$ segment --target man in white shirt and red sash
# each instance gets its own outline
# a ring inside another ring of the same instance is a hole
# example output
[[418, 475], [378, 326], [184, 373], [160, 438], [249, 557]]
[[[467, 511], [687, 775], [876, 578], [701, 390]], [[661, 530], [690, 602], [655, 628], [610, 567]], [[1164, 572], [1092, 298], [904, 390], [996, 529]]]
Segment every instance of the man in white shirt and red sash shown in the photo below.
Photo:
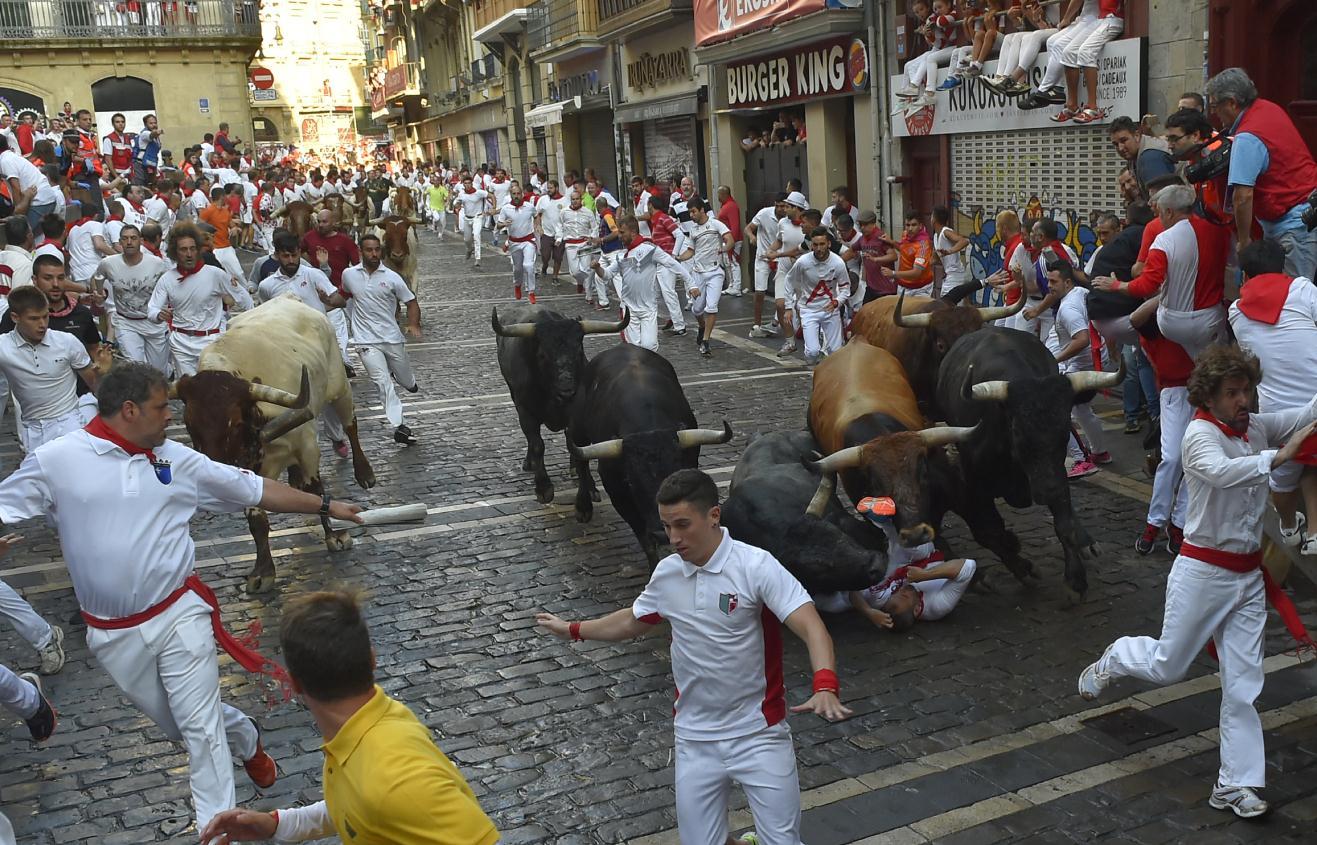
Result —
[[506, 231], [506, 239], [503, 244], [503, 252], [511, 256], [515, 299], [521, 299], [524, 289], [531, 304], [536, 304], [536, 282], [535, 261], [540, 225], [535, 203], [525, 201], [521, 184], [515, 180], [510, 183], [509, 201], [498, 209], [496, 219], [497, 228]]
[[1249, 414], [1253, 391], [1263, 378], [1257, 359], [1234, 347], [1214, 346], [1199, 355], [1188, 385], [1189, 400], [1195, 411], [1183, 440], [1183, 467], [1189, 491], [1188, 517], [1181, 548], [1168, 577], [1161, 637], [1122, 637], [1109, 646], [1099, 660], [1082, 671], [1078, 684], [1080, 696], [1093, 701], [1113, 678], [1132, 677], [1163, 685], [1179, 681], [1204, 645], [1220, 661], [1222, 692], [1219, 733], [1221, 766], [1209, 803], [1215, 809], [1229, 809], [1242, 818], [1265, 814], [1269, 805], [1254, 791], [1265, 786], [1265, 755], [1261, 720], [1254, 704], [1264, 685], [1263, 646], [1268, 601], [1273, 605], [1301, 646], [1313, 646], [1290, 598], [1276, 586], [1262, 565], [1262, 522], [1269, 503], [1265, 487], [1275, 471], [1301, 453], [1317, 422], [1317, 396], [1303, 406], [1270, 413]]
[[97, 397], [100, 414], [85, 428], [31, 451], [18, 469], [0, 484], [0, 520], [7, 524], [44, 515], [54, 521], [82, 615], [88, 626], [87, 647], [124, 693], [174, 741], [182, 741], [188, 749], [192, 793], [199, 830], [215, 814], [236, 804], [230, 747], [258, 786], [269, 787], [278, 776], [274, 761], [263, 751], [256, 723], [238, 709], [220, 702], [216, 642], [247, 670], [286, 679], [281, 668], [242, 645], [224, 630], [215, 594], [196, 576], [195, 550], [188, 524], [199, 510], [235, 511], [258, 506], [274, 512], [322, 513], [357, 522], [359, 507], [310, 494], [212, 460], [164, 436], [171, 419], [167, 380], [158, 370], [137, 362], [123, 362], [101, 381]]
[[166, 323], [169, 327], [170, 356], [175, 377], [196, 374], [201, 352], [218, 338], [224, 327], [224, 309], [234, 306], [239, 283], [224, 269], [204, 263], [201, 256], [202, 236], [195, 225], [181, 222], [171, 230], [167, 251], [169, 259], [176, 264], [162, 273], [147, 304], [147, 317], [153, 321]]
[[[1240, 347], [1258, 358], [1265, 374], [1257, 389], [1259, 410], [1265, 413], [1305, 406], [1313, 391], [1313, 374], [1317, 372], [1317, 287], [1306, 277], [1293, 278], [1284, 272], [1288, 256], [1280, 242], [1269, 238], [1251, 241], [1239, 254], [1239, 264], [1248, 280], [1229, 311], [1229, 321]], [[1287, 544], [1300, 547], [1303, 555], [1317, 555], [1317, 481], [1317, 462], [1303, 456], [1275, 470], [1268, 481], [1280, 520], [1281, 535]], [[1298, 510], [1301, 501], [1306, 502], [1307, 514]]]
[[721, 525], [717, 486], [708, 475], [696, 469], [682, 469], [667, 477], [657, 493], [659, 516], [676, 553], [660, 560], [642, 594], [629, 606], [599, 619], [569, 623], [549, 613], [538, 614], [537, 624], [560, 639], [618, 641], [654, 634], [664, 620], [671, 624], [673, 677], [678, 696], [674, 706], [676, 811], [680, 839], [687, 845], [718, 845], [747, 842], [728, 838], [727, 800], [732, 779], [742, 785], [755, 820], [757, 841], [765, 845], [801, 845], [799, 786], [781, 666], [782, 646], [780, 622], [806, 642], [814, 675], [812, 697], [789, 712], [813, 712], [835, 722], [852, 713], [839, 702], [832, 641], [806, 589], [767, 551], [733, 540]]

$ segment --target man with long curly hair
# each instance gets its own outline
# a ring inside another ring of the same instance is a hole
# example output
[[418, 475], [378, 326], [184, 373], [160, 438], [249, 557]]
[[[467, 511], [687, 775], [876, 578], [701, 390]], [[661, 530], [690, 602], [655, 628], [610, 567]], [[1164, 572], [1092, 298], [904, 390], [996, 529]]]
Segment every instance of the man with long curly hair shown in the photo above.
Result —
[[1254, 791], [1265, 786], [1265, 756], [1261, 721], [1254, 704], [1263, 687], [1263, 636], [1269, 600], [1297, 640], [1312, 645], [1292, 603], [1261, 567], [1262, 522], [1268, 505], [1267, 482], [1274, 471], [1297, 456], [1317, 425], [1317, 396], [1305, 406], [1269, 413], [1249, 413], [1262, 370], [1256, 358], [1235, 347], [1214, 346], [1201, 353], [1188, 382], [1188, 397], [1195, 410], [1183, 439], [1183, 469], [1190, 496], [1182, 547], [1168, 576], [1161, 637], [1122, 637], [1107, 647], [1100, 659], [1081, 672], [1078, 691], [1085, 700], [1095, 699], [1113, 678], [1130, 677], [1165, 685], [1180, 680], [1204, 645], [1219, 659], [1222, 684], [1220, 719], [1220, 771], [1208, 804], [1246, 818], [1265, 814], [1269, 805]]

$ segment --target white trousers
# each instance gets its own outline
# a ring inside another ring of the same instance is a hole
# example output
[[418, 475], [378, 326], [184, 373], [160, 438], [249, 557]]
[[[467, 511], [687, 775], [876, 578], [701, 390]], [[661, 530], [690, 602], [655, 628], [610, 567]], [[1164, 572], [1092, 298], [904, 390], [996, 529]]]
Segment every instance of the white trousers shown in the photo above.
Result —
[[229, 247], [219, 248], [214, 250], [214, 255], [226, 272], [227, 272], [234, 278], [240, 281], [246, 277], [242, 268], [234, 247], [230, 246]]
[[654, 351], [658, 350], [657, 333], [657, 308], [640, 308], [624, 302], [623, 305], [630, 310], [630, 322], [622, 334], [626, 342]]
[[391, 375], [404, 387], [412, 387], [416, 384], [404, 343], [357, 345], [358, 354], [379, 394], [389, 423], [396, 428], [404, 423], [402, 403], [395, 389]]
[[727, 277], [726, 291], [742, 291], [742, 283], [741, 247], [739, 241], [735, 247], [732, 254], [728, 257]]
[[11, 587], [5, 581], [0, 581], [0, 616], [8, 621], [22, 638], [34, 648], [39, 650], [49, 644], [53, 635], [52, 627]]
[[905, 70], [907, 80], [912, 87], [918, 88], [928, 83], [931, 90], [936, 81], [937, 69], [941, 64], [948, 62], [957, 49], [956, 47], [946, 47], [938, 50], [931, 50], [906, 63]]
[[[0, 663], [0, 707], [25, 720], [35, 715], [40, 706], [40, 694], [36, 687], [13, 672], [6, 666]], [[3, 835], [0, 835], [0, 842], [4, 842]]]
[[1188, 495], [1187, 485], [1183, 483], [1182, 444], [1192, 411], [1188, 401], [1186, 387], [1172, 387], [1159, 390], [1161, 460], [1156, 470], [1147, 519], [1148, 524], [1163, 528], [1169, 521], [1182, 529], [1185, 524]]
[[194, 336], [171, 330], [169, 338], [170, 357], [175, 379], [184, 375], [196, 375], [199, 363], [199, 357], [202, 351], [219, 337], [219, 333], [203, 336]]
[[1224, 304], [1192, 311], [1176, 311], [1160, 306], [1157, 311], [1158, 326], [1166, 338], [1180, 344], [1194, 361], [1209, 345], [1229, 343], [1228, 321]]
[[470, 217], [462, 212], [458, 212], [459, 227], [468, 250], [474, 250], [474, 259], [479, 262], [481, 256], [481, 239], [479, 230], [484, 216]]
[[698, 291], [697, 295], [691, 299], [692, 313], [697, 316], [718, 313], [718, 305], [722, 294], [724, 277], [724, 271], [720, 268], [706, 271], [693, 271], [691, 277], [691, 288]]
[[1178, 682], [1210, 639], [1214, 641], [1220, 661], [1222, 696], [1220, 715], [1220, 767], [1218, 782], [1223, 787], [1265, 787], [1265, 756], [1261, 721], [1254, 704], [1264, 685], [1263, 658], [1264, 633], [1267, 611], [1261, 571], [1240, 574], [1180, 555], [1174, 561], [1167, 582], [1163, 626], [1160, 638], [1124, 636], [1111, 645], [1109, 654], [1099, 662], [1098, 670], [1114, 677], [1131, 677], [1162, 685]]
[[[1051, 331], [1054, 321], [1054, 315], [1050, 308], [1046, 308], [1033, 320], [1025, 318], [1023, 309], [1011, 317], [1007, 318], [1007, 327], [1027, 332], [1033, 334], [1041, 339], [1047, 338]], [[1030, 307], [1026, 303], [1026, 308]]]
[[747, 798], [754, 820], [756, 833], [762, 845], [800, 845], [800, 791], [794, 749], [790, 732], [785, 721], [753, 734], [729, 740], [697, 741], [676, 738], [675, 743], [675, 799], [680, 845], [724, 845], [728, 837], [728, 800], [732, 781], [739, 783]]
[[88, 420], [84, 420], [82, 410], [83, 400], [79, 399], [79, 408], [54, 418], [40, 420], [24, 418], [22, 424], [25, 434], [24, 441], [26, 449], [29, 453], [44, 444], [84, 426]]
[[537, 255], [534, 242], [508, 242], [508, 253], [511, 260], [514, 285], [523, 288], [527, 293], [534, 292], [536, 288], [535, 260]]
[[842, 347], [842, 323], [840, 309], [827, 312], [812, 307], [806, 308], [801, 307], [799, 314], [804, 344], [804, 354], [809, 357], [818, 357], [820, 353], [820, 333], [823, 339], [822, 353], [831, 354]]
[[342, 360], [345, 365], [350, 365], [348, 349], [349, 337], [349, 327], [345, 310], [341, 308], [335, 308], [326, 312], [326, 316], [334, 330]]
[[1011, 76], [1017, 70], [1023, 70], [1027, 74], [1050, 36], [1056, 33], [1055, 28], [1030, 32], [1014, 32], [1006, 35], [1002, 44], [996, 75]]
[[565, 254], [568, 271], [578, 286], [584, 288], [588, 301], [596, 301], [603, 306], [608, 306], [607, 282], [596, 275], [592, 267], [593, 262], [600, 257], [601, 252], [584, 245], [565, 245]]
[[658, 289], [661, 296], [661, 300], [670, 320], [672, 321], [674, 330], [680, 330], [685, 328], [684, 312], [681, 306], [678, 292], [676, 288], [676, 275], [669, 269], [661, 267], [656, 272]]
[[169, 333], [166, 325], [145, 319], [128, 318], [116, 313], [113, 319], [116, 340], [125, 356], [131, 360], [147, 364], [167, 375], [169, 368]]
[[239, 709], [220, 702], [219, 669], [209, 607], [198, 597], [190, 593], [155, 618], [135, 627], [119, 630], [87, 629], [87, 646], [125, 695], [173, 741], [182, 741], [188, 750], [191, 788], [198, 829], [204, 826], [215, 814], [235, 806], [233, 759], [248, 760], [255, 754], [259, 736], [253, 722]]

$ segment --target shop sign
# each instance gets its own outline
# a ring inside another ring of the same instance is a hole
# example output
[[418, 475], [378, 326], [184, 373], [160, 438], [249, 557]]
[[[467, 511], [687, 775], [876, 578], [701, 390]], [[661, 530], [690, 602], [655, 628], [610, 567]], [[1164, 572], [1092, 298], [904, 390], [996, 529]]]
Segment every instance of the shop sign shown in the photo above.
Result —
[[598, 70], [591, 70], [586, 72], [569, 76], [549, 82], [549, 100], [555, 102], [571, 99], [578, 96], [583, 97], [599, 94], [603, 91], [600, 80], [600, 74]]
[[251, 89], [251, 99], [255, 102], [270, 102], [278, 100], [278, 92], [272, 89]]
[[[1033, 110], [1021, 110], [1016, 99], [998, 95], [974, 78], [948, 91], [938, 91], [933, 105], [916, 105], [894, 98], [891, 104], [893, 135], [903, 137], [1029, 129], [1052, 129], [1070, 132], [1072, 123], [1058, 124], [1049, 119], [1061, 109], [1057, 106]], [[1101, 116], [1095, 123], [1105, 124], [1122, 115], [1138, 120], [1142, 114], [1144, 53], [1142, 38], [1131, 38], [1108, 43], [1099, 57], [1098, 78], [1098, 110]], [[1030, 71], [1030, 81], [1036, 87], [1041, 81], [1046, 67], [1046, 53], [1041, 53]], [[907, 85], [904, 75], [892, 76], [889, 90], [896, 91]], [[995, 73], [996, 60], [985, 65], [983, 75]], [[948, 74], [948, 68], [939, 68], [937, 80], [939, 84]]]
[[826, 0], [694, 0], [695, 45], [700, 46], [726, 40], [758, 30], [765, 29], [798, 17], [824, 10]]
[[655, 55], [647, 51], [642, 53], [634, 60], [626, 63], [627, 86], [632, 89], [638, 91], [690, 80], [691, 75], [689, 56], [689, 51], [685, 46]]
[[865, 88], [870, 77], [866, 45], [861, 39], [845, 36], [796, 48], [783, 54], [764, 56], [745, 61], [730, 63], [726, 66], [728, 107], [734, 109], [753, 109], [851, 93]]

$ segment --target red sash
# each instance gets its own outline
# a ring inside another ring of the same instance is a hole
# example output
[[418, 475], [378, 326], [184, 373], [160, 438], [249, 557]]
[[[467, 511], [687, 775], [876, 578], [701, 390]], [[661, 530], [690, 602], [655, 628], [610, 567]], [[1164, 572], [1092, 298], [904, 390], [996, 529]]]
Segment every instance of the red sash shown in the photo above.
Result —
[[[1262, 554], [1260, 550], [1248, 553], [1235, 553], [1196, 546], [1186, 541], [1181, 544], [1180, 555], [1242, 574], [1246, 574], [1261, 569], [1266, 599], [1279, 615], [1293, 639], [1298, 643], [1300, 651], [1317, 649], [1304, 625], [1292, 600], [1273, 580], [1268, 570], [1262, 566]], [[1214, 659], [1218, 659], [1214, 641], [1208, 641], [1207, 651]]]

